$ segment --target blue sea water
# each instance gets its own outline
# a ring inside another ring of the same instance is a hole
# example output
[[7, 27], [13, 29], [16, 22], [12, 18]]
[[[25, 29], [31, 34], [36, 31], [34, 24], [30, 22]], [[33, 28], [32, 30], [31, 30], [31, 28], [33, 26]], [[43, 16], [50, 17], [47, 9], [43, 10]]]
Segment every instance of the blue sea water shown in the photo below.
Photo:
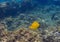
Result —
[[[55, 26], [60, 25], [60, 0], [0, 0], [0, 21], [6, 22], [5, 23], [8, 27], [9, 30], [13, 28], [13, 29], [16, 28], [21, 25], [24, 24], [23, 27], [25, 25], [29, 25], [31, 23], [36, 20], [40, 22], [41, 24], [41, 28], [47, 28], [49, 26]], [[8, 18], [9, 18], [9, 19], [8, 20]], [[15, 26], [15, 27], [14, 28], [14, 26]]]
[[[4, 4], [8, 5], [4, 8], [8, 8], [4, 10], [7, 12], [4, 13], [3, 11], [4, 7], [0, 7], [0, 15], [1, 19], [3, 15], [3, 17], [8, 16], [12, 15], [12, 16], [18, 13], [16, 12], [19, 11], [23, 13], [23, 11], [24, 13], [27, 9], [28, 11], [33, 9], [34, 8], [39, 6], [37, 5], [41, 6], [48, 5], [54, 5], [58, 6], [56, 5], [60, 6], [60, 1], [58, 0], [30, 0], [32, 1], [28, 0], [31, 2], [29, 2], [25, 0], [0, 0], [0, 3], [2, 3], [2, 6], [6, 6]], [[12, 8], [15, 7], [16, 7], [16, 9]], [[21, 7], [18, 6], [21, 5]], [[26, 1], [26, 2], [25, 3], [25, 1]], [[4, 3], [5, 2], [7, 3]], [[15, 2], [17, 3], [14, 3]], [[1, 5], [0, 4], [0, 6], [1, 6]], [[8, 15], [8, 14], [9, 14], [10, 15]]]

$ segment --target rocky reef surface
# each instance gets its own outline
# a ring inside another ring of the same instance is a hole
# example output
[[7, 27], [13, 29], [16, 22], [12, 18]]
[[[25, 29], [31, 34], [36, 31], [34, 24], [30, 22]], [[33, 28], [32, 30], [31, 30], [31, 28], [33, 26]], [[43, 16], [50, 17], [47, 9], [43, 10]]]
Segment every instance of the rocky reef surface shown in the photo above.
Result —
[[5, 25], [1, 23], [0, 24], [0, 42], [60, 42], [60, 25], [58, 28], [57, 26], [58, 29], [55, 28], [57, 27], [48, 27], [50, 28], [43, 31], [36, 30], [36, 31], [31, 30], [27, 28], [24, 28], [16, 29], [13, 31], [8, 31]]
[[21, 28], [14, 31], [8, 31], [3, 24], [0, 24], [0, 42], [42, 42], [42, 38], [40, 33], [38, 32], [33, 31], [25, 28]]

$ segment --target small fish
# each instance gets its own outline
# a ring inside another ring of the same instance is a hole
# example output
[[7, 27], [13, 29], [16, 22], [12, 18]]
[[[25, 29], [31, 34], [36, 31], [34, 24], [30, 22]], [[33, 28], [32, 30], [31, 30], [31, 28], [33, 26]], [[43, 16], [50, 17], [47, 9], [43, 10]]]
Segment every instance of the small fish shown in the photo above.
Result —
[[38, 29], [40, 25], [38, 21], [35, 21], [28, 27], [33, 30], [37, 30]]

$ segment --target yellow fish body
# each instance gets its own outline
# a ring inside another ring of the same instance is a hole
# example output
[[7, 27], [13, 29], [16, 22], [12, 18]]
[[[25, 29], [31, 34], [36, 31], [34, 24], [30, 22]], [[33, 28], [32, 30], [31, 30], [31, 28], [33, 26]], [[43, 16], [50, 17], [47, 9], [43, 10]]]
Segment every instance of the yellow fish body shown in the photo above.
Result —
[[40, 25], [39, 22], [35, 21], [28, 27], [33, 30], [37, 30]]

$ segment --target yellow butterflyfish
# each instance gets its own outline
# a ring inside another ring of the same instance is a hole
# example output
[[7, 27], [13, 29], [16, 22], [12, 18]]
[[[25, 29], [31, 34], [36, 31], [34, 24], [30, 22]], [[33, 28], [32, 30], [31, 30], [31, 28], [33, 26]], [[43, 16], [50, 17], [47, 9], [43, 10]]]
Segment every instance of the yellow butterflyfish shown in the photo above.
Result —
[[33, 30], [39, 29], [37, 28], [40, 26], [39, 22], [35, 21], [28, 27]]

